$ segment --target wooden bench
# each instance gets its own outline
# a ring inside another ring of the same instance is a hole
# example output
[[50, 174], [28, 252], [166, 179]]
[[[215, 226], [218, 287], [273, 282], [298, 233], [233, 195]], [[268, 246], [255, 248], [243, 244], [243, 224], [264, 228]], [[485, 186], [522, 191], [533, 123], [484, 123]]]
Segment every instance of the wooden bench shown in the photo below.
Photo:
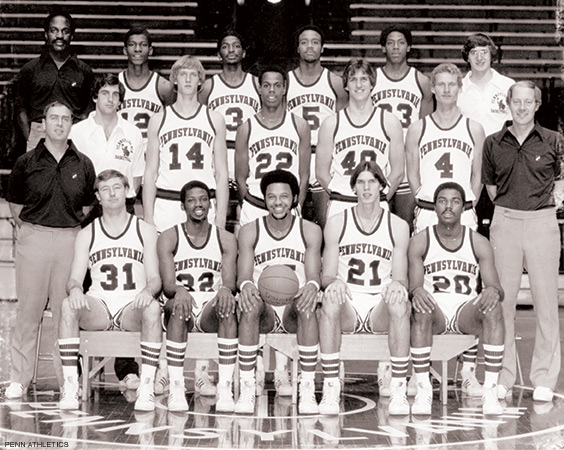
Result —
[[[91, 381], [113, 357], [140, 357], [140, 333], [115, 331], [96, 332], [80, 331], [80, 353], [83, 357], [82, 400], [86, 401], [90, 395]], [[447, 403], [447, 390], [448, 386], [447, 367], [447, 362], [475, 344], [475, 337], [471, 335], [434, 335], [431, 357], [431, 362], [440, 362], [440, 368], [438, 372], [432, 369], [432, 373], [440, 383], [440, 397], [443, 404]], [[341, 361], [351, 361], [355, 360], [368, 361], [388, 361], [390, 357], [388, 347], [388, 336], [383, 335], [356, 334], [358, 335], [343, 335], [342, 339], [341, 356]], [[261, 341], [267, 346], [288, 356], [292, 361], [291, 371], [293, 388], [292, 399], [293, 403], [297, 403], [299, 358], [297, 344], [295, 335], [275, 333], [261, 336]], [[190, 333], [186, 353], [187, 358], [194, 359], [218, 359], [217, 334], [201, 333]], [[92, 358], [102, 358], [94, 364]], [[237, 375], [234, 382], [237, 388]], [[264, 362], [268, 361], [267, 354]], [[165, 350], [163, 345], [162, 356]], [[237, 369], [234, 374], [239, 374]]]

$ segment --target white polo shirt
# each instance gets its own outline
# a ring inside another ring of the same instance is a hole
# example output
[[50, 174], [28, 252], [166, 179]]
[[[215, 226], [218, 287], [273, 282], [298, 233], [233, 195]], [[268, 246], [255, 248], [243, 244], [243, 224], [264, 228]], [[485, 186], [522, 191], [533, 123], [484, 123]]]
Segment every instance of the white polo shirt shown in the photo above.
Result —
[[491, 69], [493, 76], [483, 89], [470, 80], [471, 71], [463, 78], [462, 87], [458, 99], [458, 106], [463, 114], [471, 119], [476, 121], [482, 125], [487, 136], [501, 130], [505, 122], [512, 119], [507, 103], [506, 98], [509, 87], [515, 83], [512, 79], [502, 75], [493, 69]]
[[[103, 127], [93, 120], [97, 112], [93, 111], [85, 120], [73, 125], [69, 136], [79, 151], [87, 155], [92, 161], [97, 174], [107, 169], [113, 169], [122, 172], [128, 179], [130, 186], [134, 187], [134, 177], [143, 177], [145, 165], [143, 150], [143, 141], [141, 131], [133, 124], [125, 120], [118, 114], [118, 122], [107, 140]], [[136, 196], [134, 190], [130, 189], [127, 196], [131, 198]]]

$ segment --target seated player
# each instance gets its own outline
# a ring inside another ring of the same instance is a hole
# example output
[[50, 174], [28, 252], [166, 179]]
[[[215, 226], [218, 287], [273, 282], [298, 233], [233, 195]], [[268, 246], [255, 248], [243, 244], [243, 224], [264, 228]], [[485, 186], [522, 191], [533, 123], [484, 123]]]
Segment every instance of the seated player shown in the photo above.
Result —
[[321, 414], [339, 414], [340, 381], [338, 377], [341, 333], [378, 332], [388, 332], [391, 358], [391, 380], [389, 386], [381, 382], [389, 372], [380, 368], [378, 375], [381, 395], [390, 395], [389, 414], [400, 415], [409, 414], [409, 405], [406, 395], [406, 378], [409, 354], [410, 305], [407, 294], [407, 286], [409, 227], [406, 222], [383, 208], [380, 203], [380, 195], [387, 182], [379, 166], [373, 161], [360, 162], [351, 175], [350, 184], [357, 197], [357, 204], [329, 218], [324, 231], [325, 243], [323, 258], [322, 286], [325, 290], [319, 318], [321, 357], [324, 378], [323, 395], [319, 408]]
[[[211, 200], [209, 187], [201, 181], [190, 181], [183, 186], [180, 192], [181, 207], [186, 212], [186, 221], [166, 230], [159, 236], [157, 246], [164, 294], [168, 297], [164, 307], [166, 331], [166, 345], [169, 379], [170, 383], [168, 403], [168, 411], [188, 411], [188, 406], [185, 395], [183, 370], [188, 334], [192, 330], [218, 334], [219, 366], [216, 411], [233, 412], [234, 404], [231, 387], [237, 352], [237, 327], [234, 292], [236, 288], [235, 268], [237, 252], [237, 245], [234, 235], [209, 223], [208, 218]], [[207, 372], [207, 361], [197, 361], [195, 373], [195, 392], [204, 395], [216, 395], [216, 391]]]
[[[466, 200], [465, 191], [462, 186], [454, 182], [446, 182], [436, 188], [433, 201], [439, 224], [427, 228], [412, 237], [408, 249], [410, 295], [412, 299], [411, 353], [417, 384], [417, 394], [412, 409], [412, 414], [431, 414], [433, 390], [429, 379], [430, 357], [433, 334], [452, 333], [480, 335], [483, 331], [483, 345], [485, 361], [485, 378], [482, 400], [483, 414], [501, 414], [503, 410], [497, 398], [497, 384], [504, 351], [504, 323], [500, 303], [503, 299], [503, 293], [494, 264], [493, 252], [488, 240], [460, 223]], [[480, 293], [479, 280], [480, 276], [484, 285]]]
[[[137, 391], [136, 410], [152, 411], [155, 407], [153, 385], [162, 340], [161, 309], [155, 297], [161, 289], [156, 246], [157, 238], [156, 228], [126, 212], [126, 199], [129, 186], [127, 178], [121, 172], [112, 169], [103, 171], [96, 177], [95, 186], [96, 196], [102, 208], [102, 215], [77, 234], [70, 276], [67, 286], [68, 297], [63, 301], [59, 338], [59, 348], [63, 366], [64, 384], [59, 407], [63, 409], [78, 409], [78, 382], [77, 363], [79, 347], [79, 330], [100, 331], [115, 329], [125, 331], [140, 331], [142, 360], [141, 384]], [[87, 293], [83, 293], [83, 280], [89, 267], [93, 283]]]
[[[268, 215], [257, 219], [240, 228], [239, 237], [238, 281], [240, 294], [238, 301], [241, 314], [239, 324], [239, 363], [241, 383], [240, 396], [235, 406], [235, 413], [253, 413], [255, 404], [255, 371], [260, 333], [284, 332], [297, 334], [301, 376], [299, 390], [299, 412], [303, 414], [316, 414], [318, 410], [315, 394], [314, 378], [318, 351], [318, 326], [315, 311], [319, 289], [319, 279], [321, 262], [320, 251], [322, 237], [320, 228], [316, 224], [300, 219], [290, 212], [298, 203], [299, 186], [296, 177], [288, 171], [276, 170], [264, 175], [259, 185], [268, 210]], [[255, 284], [266, 267], [278, 264], [290, 265], [295, 271], [301, 287], [295, 299], [286, 306], [274, 307], [264, 302]]]

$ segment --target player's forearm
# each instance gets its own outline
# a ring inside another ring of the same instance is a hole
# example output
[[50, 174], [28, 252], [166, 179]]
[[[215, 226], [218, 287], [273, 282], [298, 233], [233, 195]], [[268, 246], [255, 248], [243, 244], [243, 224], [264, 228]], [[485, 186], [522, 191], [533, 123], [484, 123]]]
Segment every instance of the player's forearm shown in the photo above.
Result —
[[225, 228], [227, 214], [229, 195], [228, 184], [226, 176], [225, 179], [220, 181], [218, 179], [218, 183], [216, 191], [216, 205], [217, 209], [216, 214], [216, 225], [220, 228]]
[[162, 287], [160, 276], [159, 277], [155, 276], [148, 279], [147, 282], [145, 289], [149, 292], [151, 296], [156, 298], [160, 292], [161, 290], [161, 285]]
[[17, 116], [19, 126], [26, 141], [28, 140], [30, 132], [30, 128], [29, 121], [26, 111], [22, 109], [23, 110], [20, 110]]
[[150, 224], [154, 225], [154, 206], [156, 195], [156, 186], [154, 181], [145, 178], [145, 182], [143, 186], [142, 196], [143, 202], [144, 220]]
[[70, 278], [67, 283], [66, 287], [66, 291], [67, 295], [71, 295], [70, 294], [73, 289], [79, 289], [81, 293], [82, 291], [83, 293], [83, 283], [76, 280], [72, 278]]
[[325, 191], [329, 192], [329, 185], [331, 180], [331, 176], [329, 172], [328, 171], [320, 170], [316, 170], [316, 176], [317, 180], [320, 184], [325, 190]]

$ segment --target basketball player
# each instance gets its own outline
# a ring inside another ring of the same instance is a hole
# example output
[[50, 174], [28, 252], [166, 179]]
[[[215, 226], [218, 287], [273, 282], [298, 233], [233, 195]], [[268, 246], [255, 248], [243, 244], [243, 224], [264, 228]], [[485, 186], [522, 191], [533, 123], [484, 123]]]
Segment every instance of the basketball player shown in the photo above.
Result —
[[241, 227], [268, 213], [260, 186], [261, 180], [265, 174], [275, 169], [283, 169], [292, 173], [299, 181], [298, 207], [303, 206], [308, 186], [311, 150], [309, 125], [304, 119], [287, 111], [285, 97], [287, 82], [286, 73], [276, 66], [266, 66], [259, 75], [259, 91], [262, 103], [261, 109], [238, 128], [236, 138], [235, 171], [240, 199], [242, 203], [240, 221]]
[[[417, 384], [417, 394], [411, 410], [413, 414], [431, 414], [433, 392], [429, 377], [430, 357], [433, 334], [452, 333], [482, 335], [485, 361], [485, 378], [482, 405], [484, 414], [500, 414], [504, 411], [497, 398], [497, 384], [504, 351], [504, 321], [500, 303], [503, 299], [503, 293], [494, 264], [493, 252], [488, 240], [460, 222], [466, 200], [466, 189], [454, 182], [447, 182], [439, 185], [435, 190], [433, 200], [438, 223], [427, 228], [412, 237], [409, 246], [409, 285], [412, 302], [411, 353]], [[478, 283], [480, 276], [484, 287], [479, 295]]]
[[481, 190], [481, 169], [484, 132], [480, 124], [462, 115], [457, 105], [458, 94], [462, 83], [462, 76], [459, 69], [454, 64], [444, 63], [436, 66], [431, 75], [431, 89], [435, 95], [437, 106], [434, 112], [411, 125], [408, 130], [406, 140], [407, 173], [411, 189], [415, 194], [417, 201], [414, 228], [418, 232], [431, 225], [437, 223], [437, 217], [434, 211], [433, 195], [438, 185], [451, 179], [464, 187], [466, 201], [461, 223], [476, 230], [476, 217], [472, 208]]
[[225, 121], [221, 115], [200, 104], [197, 99], [197, 93], [205, 77], [203, 67], [197, 59], [185, 54], [174, 63], [171, 70], [170, 79], [177, 91], [177, 99], [174, 104], [155, 114], [149, 122], [147, 156], [143, 193], [143, 201], [145, 220], [154, 224], [159, 232], [185, 220], [185, 214], [180, 205], [180, 190], [187, 180], [195, 179], [209, 183], [211, 197], [216, 200], [210, 211], [210, 221], [221, 228], [225, 227], [228, 198], [228, 181], [225, 136]]
[[260, 99], [258, 89], [258, 79], [242, 70], [242, 61], [246, 55], [241, 36], [234, 31], [227, 31], [218, 41], [217, 45], [218, 55], [222, 62], [222, 72], [206, 80], [199, 95], [200, 102], [205, 105], [211, 110], [219, 112], [224, 118], [226, 123], [226, 132], [229, 178], [230, 184], [235, 187], [235, 139], [237, 128], [249, 118], [258, 112], [260, 108]]
[[344, 87], [349, 94], [349, 104], [336, 114], [328, 117], [320, 127], [316, 161], [316, 176], [322, 187], [330, 194], [330, 203], [327, 218], [353, 206], [357, 199], [350, 185], [350, 177], [355, 168], [361, 161], [370, 160], [375, 161], [382, 169], [389, 183], [388, 192], [380, 199], [390, 201], [403, 177], [405, 160], [401, 123], [394, 115], [381, 108], [377, 108], [372, 105], [371, 93], [375, 83], [375, 72], [368, 62], [362, 59], [353, 58], [347, 64], [343, 73]]
[[[404, 140], [408, 128], [412, 122], [424, 117], [433, 111], [433, 99], [429, 78], [416, 69], [408, 65], [407, 60], [412, 44], [412, 35], [410, 30], [402, 26], [393, 25], [380, 32], [380, 44], [386, 60], [385, 66], [376, 69], [376, 80], [372, 95], [372, 99], [375, 106], [379, 106], [394, 114], [401, 121]], [[393, 211], [406, 221], [412, 227], [414, 217], [415, 199], [409, 188], [406, 175], [402, 181], [393, 199]]]
[[[141, 384], [137, 391], [136, 410], [152, 411], [155, 407], [153, 385], [162, 340], [161, 309], [155, 297], [161, 289], [156, 246], [157, 236], [155, 228], [127, 212], [125, 202], [129, 186], [127, 178], [118, 171], [109, 169], [102, 172], [97, 176], [95, 184], [96, 196], [102, 207], [102, 216], [81, 230], [77, 236], [70, 276], [67, 286], [68, 297], [63, 301], [59, 334], [59, 346], [65, 380], [59, 407], [63, 409], [78, 409], [78, 380], [77, 365], [79, 346], [79, 328], [86, 330], [105, 330], [140, 331], [142, 360]], [[90, 269], [92, 284], [87, 293], [83, 292], [82, 286], [86, 270]]]
[[[321, 358], [324, 377], [323, 397], [318, 409], [321, 414], [338, 414], [340, 398], [339, 363], [341, 333], [378, 332], [388, 332], [389, 346], [391, 357], [391, 372], [389, 413], [393, 415], [409, 415], [409, 405], [406, 394], [406, 377], [409, 359], [409, 334], [411, 306], [407, 296], [407, 250], [409, 238], [409, 228], [406, 222], [380, 206], [380, 191], [388, 184], [379, 166], [374, 161], [362, 161], [351, 174], [350, 184], [358, 199], [356, 205], [333, 216], [328, 220], [324, 233], [324, 243], [322, 286], [325, 290], [319, 319]], [[380, 395], [383, 395], [381, 374], [379, 372]]]
[[148, 30], [143, 27], [133, 27], [125, 35], [123, 52], [128, 61], [127, 69], [118, 75], [120, 82], [125, 86], [125, 95], [119, 109], [121, 116], [138, 127], [142, 134], [143, 140], [143, 150], [145, 154], [147, 143], [147, 130], [150, 118], [164, 107], [173, 103], [175, 99], [175, 95], [172, 83], [149, 68], [149, 58], [153, 53], [152, 38]]
[[[235, 406], [236, 413], [253, 413], [255, 405], [255, 371], [260, 333], [284, 332], [297, 333], [297, 339], [301, 372], [298, 409], [301, 414], [316, 414], [318, 410], [315, 394], [314, 378], [318, 349], [318, 329], [315, 311], [319, 291], [321, 232], [317, 225], [291, 214], [291, 209], [297, 206], [300, 189], [296, 177], [288, 171], [276, 170], [266, 174], [261, 181], [260, 186], [269, 214], [241, 227], [239, 234], [238, 284], [240, 291], [238, 303], [241, 314], [239, 324], [239, 364], [241, 384], [240, 396]], [[265, 303], [255, 284], [266, 267], [277, 264], [285, 264], [294, 268], [301, 287], [295, 299], [284, 307], [274, 307]]]
[[[168, 411], [188, 411], [188, 404], [185, 397], [183, 370], [188, 332], [194, 329], [204, 332], [218, 333], [219, 371], [216, 411], [233, 412], [234, 404], [231, 388], [237, 348], [237, 323], [235, 315], [235, 300], [233, 293], [236, 289], [236, 268], [237, 246], [235, 238], [232, 234], [209, 223], [208, 214], [210, 207], [210, 191], [206, 184], [200, 181], [190, 181], [183, 186], [180, 193], [182, 206], [187, 218], [184, 222], [166, 230], [159, 236], [157, 246], [164, 293], [168, 299], [164, 305], [168, 370], [170, 383], [168, 403]], [[207, 372], [207, 361], [196, 363], [195, 392], [203, 395], [215, 395], [216, 391]]]
[[315, 155], [318, 138], [319, 127], [326, 118], [344, 107], [347, 101], [347, 94], [344, 90], [342, 78], [321, 66], [320, 57], [323, 52], [324, 38], [322, 30], [316, 26], [311, 24], [303, 27], [297, 33], [297, 52], [299, 56], [299, 66], [288, 73], [287, 105], [289, 111], [305, 119], [309, 123], [311, 132], [311, 155], [309, 188], [313, 209], [311, 219], [323, 228], [325, 220], [328, 198], [327, 194], [317, 181], [315, 175]]

